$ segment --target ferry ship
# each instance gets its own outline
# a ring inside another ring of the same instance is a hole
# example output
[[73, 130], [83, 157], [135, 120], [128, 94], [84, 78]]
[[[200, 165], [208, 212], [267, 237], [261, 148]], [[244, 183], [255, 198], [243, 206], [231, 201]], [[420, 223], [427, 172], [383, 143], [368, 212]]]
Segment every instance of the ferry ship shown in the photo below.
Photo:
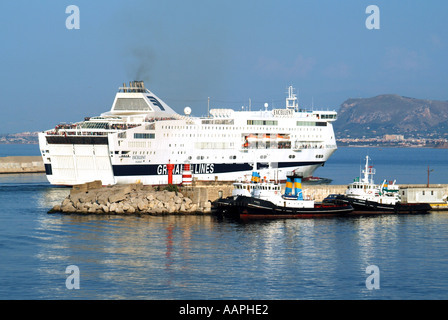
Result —
[[303, 177], [310, 177], [317, 168], [324, 165], [337, 148], [332, 122], [337, 119], [337, 112], [299, 109], [298, 99], [292, 86], [288, 88], [285, 108], [269, 109], [267, 103], [259, 111], [245, 110], [235, 111], [231, 109], [211, 109], [205, 117], [193, 117], [191, 108], [185, 107], [184, 114], [177, 113], [161, 99], [144, 86], [143, 81], [133, 81], [120, 87], [109, 111], [73, 124], [59, 124], [55, 128], [39, 133], [39, 143], [47, 178], [51, 184], [69, 186], [99, 180], [105, 185], [136, 183], [151, 185], [167, 184], [168, 179], [167, 164], [174, 165], [171, 175], [172, 183], [181, 184], [184, 164], [189, 164], [193, 181], [234, 181], [250, 175], [255, 169], [265, 177], [273, 177], [280, 181], [286, 181], [286, 173], [291, 171], [300, 172]]

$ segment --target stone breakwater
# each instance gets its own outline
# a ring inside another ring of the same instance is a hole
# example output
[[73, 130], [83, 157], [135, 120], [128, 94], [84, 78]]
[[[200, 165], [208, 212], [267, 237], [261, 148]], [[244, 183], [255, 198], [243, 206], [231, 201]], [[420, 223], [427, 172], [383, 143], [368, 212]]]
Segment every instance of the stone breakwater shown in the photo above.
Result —
[[45, 170], [43, 162], [42, 157], [38, 156], [11, 156], [7, 157], [0, 157], [0, 174], [4, 173], [4, 174], [27, 173], [38, 173], [45, 172]]
[[61, 204], [53, 207], [48, 213], [55, 213], [60, 212], [70, 214], [70, 213], [87, 214], [110, 214], [125, 215], [140, 214], [155, 215], [178, 214], [211, 214], [211, 201], [205, 201], [196, 204], [190, 197], [179, 191], [158, 190], [151, 186], [145, 186], [140, 184], [126, 185], [120, 185], [101, 187], [101, 182], [94, 182], [78, 186], [74, 186], [69, 195], [63, 200]]

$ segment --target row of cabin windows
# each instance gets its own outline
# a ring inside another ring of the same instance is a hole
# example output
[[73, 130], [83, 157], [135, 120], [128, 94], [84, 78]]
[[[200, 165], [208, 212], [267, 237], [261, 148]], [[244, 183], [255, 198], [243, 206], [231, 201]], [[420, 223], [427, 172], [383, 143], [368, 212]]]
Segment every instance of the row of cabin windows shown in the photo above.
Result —
[[268, 186], [261, 185], [257, 187], [258, 189], [263, 190], [272, 190], [279, 191], [281, 190], [279, 186], [274, 186], [266, 185]]
[[[135, 155], [137, 154], [144, 155], [155, 155], [156, 153], [156, 151], [143, 151], [137, 152], [139, 151], [133, 151], [134, 156]], [[112, 151], [110, 152], [111, 156], [114, 154], [119, 155], [120, 153], [120, 151], [116, 151], [112, 152]], [[130, 151], [121, 151], [122, 156], [123, 155], [126, 155], [130, 153]]]
[[[276, 120], [247, 120], [247, 125], [255, 125], [272, 126], [276, 126], [278, 125], [278, 121]], [[296, 126], [327, 126], [327, 122], [323, 122], [303, 121], [296, 121]]]
[[[405, 195], [405, 191], [402, 191], [402, 195]], [[425, 195], [425, 191], [422, 191], [422, 195]], [[434, 191], [431, 191], [431, 195], [434, 195]]]
[[369, 185], [365, 186], [367, 185], [351, 185], [353, 186], [348, 186], [348, 188], [359, 189], [375, 189], [375, 187]]
[[296, 124], [298, 126], [316, 126], [320, 127], [327, 126], [327, 123], [325, 122], [309, 122], [301, 121], [297, 121]]
[[[237, 157], [236, 155], [233, 155], [229, 156], [230, 161], [231, 160], [233, 160], [237, 159]], [[258, 158], [261, 160], [267, 159], [267, 157], [266, 155], [262, 155]], [[196, 159], [199, 160], [204, 160], [205, 157], [203, 156], [197, 156]], [[295, 157], [295, 155], [291, 155], [290, 154], [289, 159], [294, 159]], [[193, 157], [189, 156], [189, 160], [193, 159], [191, 158]], [[208, 155], [206, 158], [207, 159], [209, 159]], [[215, 155], [215, 159], [217, 158]], [[224, 159], [224, 157], [221, 158]]]
[[241, 189], [239, 190], [243, 189], [250, 188], [252, 189], [252, 186], [247, 186], [239, 185], [235, 185], [235, 189]]
[[[307, 123], [309, 122], [303, 122], [304, 124], [299, 125], [298, 124], [299, 128], [295, 127], [285, 128], [276, 128], [282, 130], [286, 130], [297, 131], [306, 130], [306, 131], [310, 130], [314, 131], [319, 130], [320, 132], [323, 128], [314, 128], [317, 127], [326, 126], [326, 123], [313, 122]], [[199, 129], [206, 130], [243, 130], [247, 127], [228, 127], [222, 126], [224, 127], [216, 126], [203, 126]], [[162, 129], [175, 130], [199, 130], [195, 127], [191, 126], [177, 126], [171, 125], [173, 126], [162, 126], [161, 130]], [[263, 127], [257, 127], [261, 131], [269, 128]], [[273, 127], [269, 129], [276, 129]], [[252, 130], [255, 128], [251, 128]]]
[[[281, 191], [281, 187], [279, 186], [263, 185], [259, 185], [255, 188], [262, 190], [268, 190]], [[239, 190], [248, 189], [252, 189], [255, 187], [251, 185], [249, 186], [241, 185], [237, 185], [236, 184], [235, 189], [241, 189]]]
[[[189, 133], [191, 134], [170, 133], [164, 133], [163, 136], [166, 137], [212, 137], [233, 138], [237, 138], [241, 136], [238, 134], [196, 134], [198, 135]], [[303, 134], [305, 135], [293, 135], [293, 138], [312, 138], [321, 139], [324, 137], [321, 135], [313, 135], [307, 134], [309, 135]], [[153, 138], [146, 138], [149, 139], [155, 139]]]
[[207, 120], [202, 120], [201, 123], [207, 125], [213, 124], [224, 125], [234, 125], [234, 120], [232, 119], [205, 119]]
[[155, 139], [155, 134], [153, 133], [134, 133], [134, 139]]
[[324, 119], [335, 119], [337, 118], [337, 114], [323, 114], [319, 116], [321, 117], [319, 118]]
[[155, 151], [143, 151], [137, 152], [139, 151], [133, 151], [133, 155], [150, 155], [155, 154]]
[[279, 125], [277, 120], [247, 120], [247, 125], [261, 125], [266, 126], [264, 125], [275, 126]]

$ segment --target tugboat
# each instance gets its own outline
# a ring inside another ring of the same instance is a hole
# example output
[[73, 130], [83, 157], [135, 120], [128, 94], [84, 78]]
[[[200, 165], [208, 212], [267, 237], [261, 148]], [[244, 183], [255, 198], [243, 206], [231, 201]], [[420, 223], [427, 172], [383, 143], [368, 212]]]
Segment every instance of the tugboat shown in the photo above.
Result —
[[243, 190], [238, 188], [242, 185], [236, 183], [233, 195], [225, 199], [218, 200], [214, 205], [224, 214], [235, 216], [243, 219], [252, 218], [302, 218], [332, 216], [340, 215], [349, 213], [353, 211], [353, 207], [349, 204], [343, 203], [315, 203], [314, 200], [308, 199], [303, 196], [301, 182], [303, 178], [293, 172], [288, 174], [284, 193], [282, 195], [281, 185], [277, 183], [268, 181], [260, 182], [258, 173], [254, 172], [249, 196], [247, 193], [247, 189]]
[[251, 197], [253, 193], [256, 186], [258, 187], [259, 183], [261, 183], [260, 174], [257, 172], [253, 172], [250, 181], [241, 179], [233, 183], [232, 195], [226, 198], [220, 198], [213, 202], [212, 207], [220, 214], [226, 214], [230, 213], [233, 214], [235, 210], [235, 206], [234, 206], [236, 198], [239, 196]]
[[359, 177], [349, 184], [344, 195], [330, 195], [323, 200], [324, 203], [343, 204], [343, 203], [352, 205], [355, 213], [359, 212], [368, 213], [388, 213], [411, 214], [426, 213], [431, 210], [431, 206], [426, 203], [418, 203], [414, 204], [406, 203], [402, 203], [399, 192], [399, 186], [394, 183], [397, 181], [388, 181], [384, 180], [380, 185], [374, 183], [373, 176], [376, 172], [372, 165], [369, 165], [370, 158], [366, 155], [366, 162], [363, 172], [364, 176], [360, 181]]

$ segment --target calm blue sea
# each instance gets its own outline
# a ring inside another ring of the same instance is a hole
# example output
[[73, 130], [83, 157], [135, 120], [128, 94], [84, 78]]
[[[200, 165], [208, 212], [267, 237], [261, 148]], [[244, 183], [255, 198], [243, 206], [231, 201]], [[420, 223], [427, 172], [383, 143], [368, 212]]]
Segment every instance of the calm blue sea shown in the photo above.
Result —
[[340, 185], [344, 185], [352, 182], [354, 178], [360, 176], [360, 168], [364, 168], [366, 155], [372, 160], [368, 163], [373, 165], [376, 170], [374, 178], [376, 183], [381, 183], [384, 179], [388, 180], [396, 180], [398, 184], [426, 184], [428, 179], [428, 165], [430, 172], [429, 176], [431, 184], [448, 184], [448, 149], [406, 148], [392, 148], [340, 147], [330, 158], [323, 167], [318, 168], [313, 175], [333, 179], [332, 184]]
[[0, 144], [0, 157], [15, 156], [41, 156], [40, 152], [39, 147], [37, 144]]
[[[448, 299], [448, 213], [435, 213], [413, 216], [380, 216], [341, 218], [263, 221], [247, 223], [219, 219], [211, 216], [149, 217], [91, 216], [47, 214], [48, 210], [68, 195], [69, 189], [50, 186], [42, 174], [25, 174], [21, 175], [0, 175], [0, 299], [174, 299], [217, 300], [228, 299], [298, 300], [319, 299]], [[432, 168], [431, 183], [448, 183], [448, 150], [424, 149], [408, 149], [340, 148], [325, 166], [316, 171], [316, 175], [333, 179], [336, 184], [348, 183], [359, 174], [359, 166], [366, 154], [371, 157], [377, 170], [378, 180], [396, 178], [398, 183], [426, 183], [426, 171], [428, 164]], [[19, 152], [39, 154], [37, 146], [0, 146], [0, 155], [15, 155]], [[65, 282], [73, 276], [66, 272], [67, 267], [73, 265], [79, 268], [79, 289], [68, 289]], [[369, 276], [375, 276], [373, 283], [380, 288], [368, 290], [366, 281]], [[373, 275], [366, 273], [366, 268], [373, 265], [379, 269]]]

